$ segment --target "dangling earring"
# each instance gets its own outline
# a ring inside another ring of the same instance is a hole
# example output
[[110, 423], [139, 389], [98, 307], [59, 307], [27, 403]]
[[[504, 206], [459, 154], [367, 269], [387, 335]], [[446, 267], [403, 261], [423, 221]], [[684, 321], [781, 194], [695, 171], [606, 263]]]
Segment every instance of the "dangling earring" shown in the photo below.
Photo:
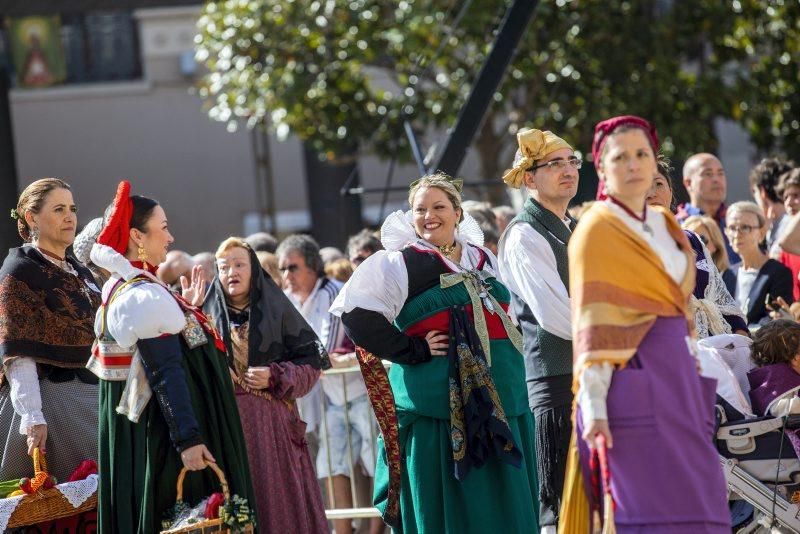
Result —
[[30, 231], [31, 242], [32, 241], [36, 241], [39, 239], [40, 233], [38, 227], [33, 227]]
[[147, 261], [148, 257], [146, 252], [142, 245], [140, 245], [139, 244], [137, 254], [138, 252], [138, 258], [145, 266], [146, 268], [147, 264]]

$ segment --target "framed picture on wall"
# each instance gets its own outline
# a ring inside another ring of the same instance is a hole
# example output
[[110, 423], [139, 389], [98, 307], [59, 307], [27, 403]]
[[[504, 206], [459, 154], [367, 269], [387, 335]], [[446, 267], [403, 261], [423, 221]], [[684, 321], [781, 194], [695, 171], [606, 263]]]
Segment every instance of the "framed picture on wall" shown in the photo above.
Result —
[[66, 77], [66, 64], [61, 39], [61, 27], [60, 16], [32, 16], [28, 17], [10, 19], [8, 23], [8, 36], [16, 75], [18, 87], [46, 87], [63, 82]]

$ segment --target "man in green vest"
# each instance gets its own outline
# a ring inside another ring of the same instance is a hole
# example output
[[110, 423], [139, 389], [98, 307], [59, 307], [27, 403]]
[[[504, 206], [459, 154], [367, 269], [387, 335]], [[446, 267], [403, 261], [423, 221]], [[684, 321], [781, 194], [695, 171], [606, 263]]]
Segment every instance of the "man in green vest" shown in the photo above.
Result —
[[572, 341], [567, 252], [567, 244], [576, 223], [567, 213], [568, 204], [577, 191], [581, 161], [567, 142], [549, 131], [526, 129], [517, 134], [519, 147], [512, 168], [502, 177], [510, 187], [525, 187], [529, 196], [522, 210], [506, 229], [499, 243], [499, 267], [503, 280], [512, 292], [512, 304], [524, 335], [523, 343], [529, 403], [536, 424], [537, 466], [540, 488], [540, 526], [542, 534], [556, 533], [571, 427], [572, 387]]

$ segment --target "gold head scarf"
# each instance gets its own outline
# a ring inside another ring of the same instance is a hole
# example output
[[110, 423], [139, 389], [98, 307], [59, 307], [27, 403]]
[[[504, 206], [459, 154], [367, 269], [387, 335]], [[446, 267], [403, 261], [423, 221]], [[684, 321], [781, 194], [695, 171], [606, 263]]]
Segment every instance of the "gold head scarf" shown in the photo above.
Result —
[[525, 171], [532, 166], [534, 162], [542, 159], [552, 152], [565, 148], [573, 149], [571, 145], [550, 131], [543, 131], [536, 129], [524, 129], [516, 133], [519, 147], [513, 168], [505, 172], [503, 179], [508, 186], [519, 189], [523, 184]]

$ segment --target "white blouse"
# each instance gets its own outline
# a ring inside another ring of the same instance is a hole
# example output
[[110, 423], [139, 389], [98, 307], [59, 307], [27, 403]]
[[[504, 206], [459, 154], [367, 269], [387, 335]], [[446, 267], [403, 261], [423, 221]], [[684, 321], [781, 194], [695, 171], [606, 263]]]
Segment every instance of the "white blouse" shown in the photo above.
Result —
[[[648, 205], [647, 210], [646, 222], [652, 230], [652, 234], [645, 231], [642, 222], [629, 215], [623, 209], [612, 202], [606, 200], [606, 205], [635, 233], [651, 246], [662, 261], [666, 271], [677, 283], [681, 283], [689, 266], [687, 257], [680, 249], [674, 239], [669, 233], [665, 215], [652, 209]], [[577, 398], [581, 408], [584, 427], [592, 420], [600, 419], [607, 420], [606, 400], [614, 368], [611, 364], [605, 362], [588, 366], [580, 376]]]
[[[122, 291], [107, 305], [106, 324], [107, 331], [121, 347], [133, 347], [139, 339], [155, 338], [166, 334], [171, 335], [180, 333], [186, 325], [185, 315], [169, 290], [159, 283], [145, 283], [131, 289]], [[110, 292], [120, 277], [116, 274], [105, 283], [103, 290], [103, 302], [107, 301]], [[102, 330], [103, 313], [98, 313], [95, 322], [95, 333], [99, 336]]]
[[[353, 275], [341, 290], [330, 309], [331, 313], [338, 316], [358, 308], [380, 313], [391, 323], [395, 320], [408, 299], [408, 274], [402, 252], [398, 250], [393, 251], [383, 250], [371, 255], [354, 271]], [[477, 248], [459, 240], [462, 246], [461, 260], [458, 264], [441, 255], [447, 266], [454, 271], [469, 270], [476, 269], [481, 262], [481, 254]], [[498, 279], [500, 275], [493, 266], [497, 267], [497, 258], [487, 249], [480, 247], [487, 255], [490, 261], [482, 269]], [[420, 238], [415, 246], [435, 251], [436, 247]]]

